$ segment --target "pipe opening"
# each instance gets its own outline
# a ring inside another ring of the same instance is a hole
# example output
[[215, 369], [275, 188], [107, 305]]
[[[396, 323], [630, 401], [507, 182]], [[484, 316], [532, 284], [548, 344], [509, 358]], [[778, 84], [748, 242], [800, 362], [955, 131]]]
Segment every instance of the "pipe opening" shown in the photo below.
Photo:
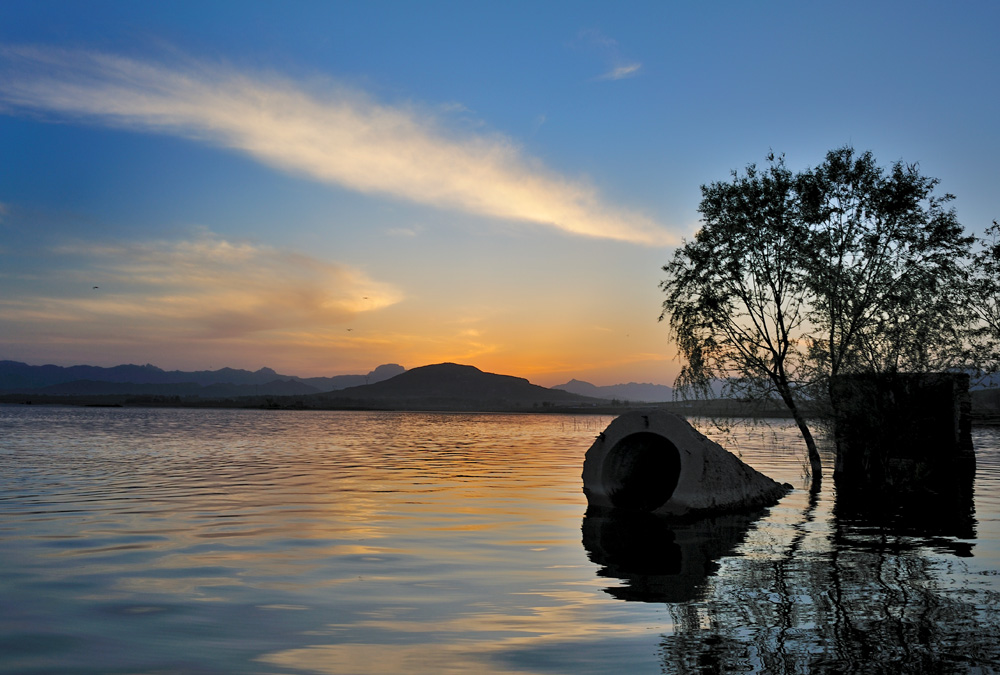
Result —
[[666, 437], [650, 432], [637, 432], [624, 437], [608, 452], [602, 466], [602, 478], [606, 492], [616, 508], [650, 512], [665, 504], [671, 497], [677, 485], [681, 467], [680, 453], [675, 445]]

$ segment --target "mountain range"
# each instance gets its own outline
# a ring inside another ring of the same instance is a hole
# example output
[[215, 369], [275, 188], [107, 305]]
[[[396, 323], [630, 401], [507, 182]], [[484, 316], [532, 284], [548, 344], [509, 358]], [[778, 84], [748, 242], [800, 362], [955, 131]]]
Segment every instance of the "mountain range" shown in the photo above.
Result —
[[[152, 366], [127, 366], [105, 369], [90, 367], [61, 368], [54, 366], [38, 367], [7, 361], [0, 363], [0, 394], [7, 403], [67, 403], [85, 405], [172, 405], [260, 407], [309, 409], [356, 409], [478, 411], [522, 411], [528, 409], [591, 408], [607, 405], [606, 401], [533, 384], [523, 378], [484, 372], [472, 366], [444, 363], [405, 370], [394, 364], [379, 367], [366, 376], [356, 376], [352, 379], [336, 378], [335, 385], [364, 379], [369, 383], [318, 392], [306, 379], [279, 375], [268, 368], [253, 372], [228, 369], [194, 373], [166, 372]], [[242, 381], [267, 380], [262, 384], [211, 382], [218, 378]], [[197, 379], [208, 384], [187, 381], [173, 382], [168, 380]], [[115, 381], [123, 379], [155, 380], [151, 382]], [[66, 379], [81, 375], [92, 379]], [[24, 384], [43, 384], [35, 388]]]
[[[444, 363], [406, 370], [394, 363], [380, 366], [366, 375], [347, 375], [328, 378], [305, 378], [281, 375], [266, 367], [254, 372], [227, 368], [216, 371], [167, 371], [151, 366], [85, 367], [32, 366], [12, 361], [0, 361], [0, 403], [54, 403], [76, 405], [157, 405], [199, 407], [263, 407], [272, 408], [475, 411], [608, 411], [639, 404], [678, 405], [684, 414], [735, 415], [783, 415], [781, 406], [751, 410], [730, 399], [702, 404], [697, 413], [691, 402], [671, 402], [671, 388], [660, 385], [634, 383], [601, 387], [577, 380], [552, 388], [541, 387], [519, 377], [487, 373], [472, 366]], [[1000, 423], [1000, 373], [972, 385], [972, 413], [978, 423]]]
[[166, 371], [152, 365], [121, 365], [109, 368], [83, 365], [64, 367], [52, 365], [34, 366], [14, 361], [0, 361], [0, 393], [29, 393], [43, 395], [129, 395], [194, 396], [204, 398], [223, 398], [245, 396], [280, 396], [314, 394], [382, 381], [404, 372], [404, 368], [397, 364], [380, 365], [366, 375], [342, 375], [330, 377], [300, 377], [280, 374], [267, 367], [254, 371], [227, 368], [211, 371]]
[[[121, 365], [109, 368], [84, 365], [65, 367], [53, 365], [34, 366], [4, 359], [0, 364], [0, 394], [24, 394], [62, 396], [173, 396], [212, 399], [254, 396], [304, 396], [381, 383], [409, 371], [397, 364], [382, 364], [365, 375], [341, 375], [330, 377], [302, 377], [280, 374], [270, 368], [262, 368], [256, 371], [228, 368], [198, 371], [167, 371], [152, 365]], [[552, 389], [589, 398], [638, 402], [672, 401], [672, 389], [663, 385], [631, 383], [606, 386], [596, 386], [588, 382], [573, 379]], [[485, 393], [500, 392], [503, 388], [498, 381], [490, 384]], [[414, 381], [403, 379], [398, 386], [412, 387]], [[462, 379], [455, 370], [451, 375], [455, 384]], [[537, 400], [556, 400], [551, 393]], [[497, 377], [526, 382], [523, 378]], [[405, 396], [411, 398], [417, 396], [415, 390]], [[468, 396], [471, 390], [467, 389], [462, 396]], [[461, 392], [448, 390], [456, 396]], [[379, 389], [367, 391], [378, 393]]]

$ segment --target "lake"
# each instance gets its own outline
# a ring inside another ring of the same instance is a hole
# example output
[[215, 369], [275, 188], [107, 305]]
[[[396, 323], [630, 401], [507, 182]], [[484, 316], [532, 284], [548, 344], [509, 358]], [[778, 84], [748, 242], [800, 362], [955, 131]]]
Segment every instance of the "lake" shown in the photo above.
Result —
[[874, 513], [838, 502], [831, 477], [814, 498], [806, 489], [804, 444], [785, 422], [764, 426], [736, 423], [725, 433], [700, 427], [761, 472], [795, 487], [778, 505], [762, 513], [681, 525], [650, 519], [616, 520], [588, 516], [580, 478], [585, 451], [613, 418], [596, 416], [101, 408], [0, 406], [0, 673], [412, 673], [967, 672], [1000, 672], [1000, 428], [974, 428], [978, 469], [973, 490], [964, 495]]

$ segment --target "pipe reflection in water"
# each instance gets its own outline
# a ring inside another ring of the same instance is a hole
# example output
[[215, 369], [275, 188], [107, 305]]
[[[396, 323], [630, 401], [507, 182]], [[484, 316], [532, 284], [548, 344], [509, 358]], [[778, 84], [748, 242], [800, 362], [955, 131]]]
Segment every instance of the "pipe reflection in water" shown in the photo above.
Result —
[[708, 576], [716, 571], [718, 558], [732, 554], [745, 537], [751, 525], [764, 511], [751, 514], [727, 514], [714, 517], [678, 522], [653, 514], [629, 513], [590, 508], [585, 515], [582, 523], [583, 543], [590, 560], [603, 567], [598, 571], [598, 576], [621, 579], [625, 585], [606, 588], [605, 592], [620, 599], [648, 602], [686, 602], [696, 599], [704, 588]]
[[599, 576], [621, 579], [623, 586], [605, 589], [619, 599], [665, 603], [673, 621], [673, 631], [664, 636], [661, 648], [665, 673], [741, 672], [796, 673], [815, 672], [996, 672], [1000, 667], [1000, 594], [989, 580], [969, 573], [962, 560], [972, 554], [976, 525], [970, 480], [945, 498], [939, 494], [898, 501], [865, 502], [853, 495], [799, 494], [800, 512], [787, 511], [787, 524], [780, 517], [734, 516], [682, 524], [652, 518], [627, 520], [589, 514], [583, 520], [584, 544], [591, 560], [601, 566]]

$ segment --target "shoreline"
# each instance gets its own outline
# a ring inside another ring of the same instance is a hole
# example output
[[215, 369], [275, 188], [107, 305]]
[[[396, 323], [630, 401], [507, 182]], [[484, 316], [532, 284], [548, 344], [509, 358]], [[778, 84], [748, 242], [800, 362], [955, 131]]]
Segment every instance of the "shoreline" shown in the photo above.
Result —
[[[348, 399], [340, 403], [327, 402], [310, 397], [242, 397], [238, 399], [206, 399], [154, 396], [101, 395], [90, 396], [0, 394], [0, 406], [50, 406], [124, 408], [245, 409], [283, 411], [370, 411], [431, 413], [560, 414], [619, 415], [633, 410], [660, 409], [684, 416], [713, 417], [724, 419], [742, 418], [763, 419], [791, 419], [791, 415], [783, 408], [725, 400], [697, 403], [685, 401], [644, 403], [625, 401], [600, 405], [567, 405], [556, 402], [521, 404], [506, 402], [472, 403], [458, 400], [378, 402]], [[973, 410], [971, 420], [973, 426], [987, 427], [1000, 426], [1000, 412], [992, 410]]]

